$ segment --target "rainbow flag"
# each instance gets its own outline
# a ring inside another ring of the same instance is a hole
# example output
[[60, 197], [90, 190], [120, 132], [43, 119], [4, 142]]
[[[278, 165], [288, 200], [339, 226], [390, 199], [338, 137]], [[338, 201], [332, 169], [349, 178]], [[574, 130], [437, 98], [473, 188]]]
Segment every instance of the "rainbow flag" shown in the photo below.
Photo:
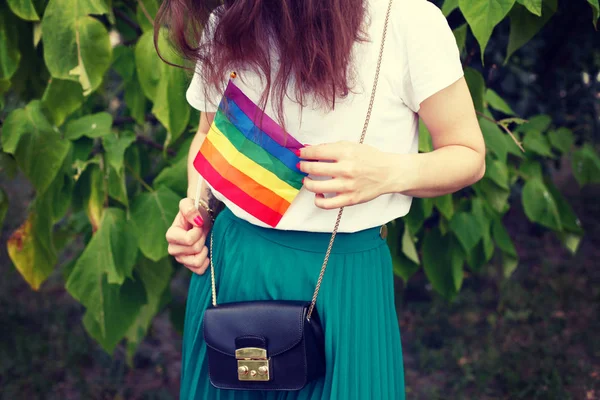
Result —
[[209, 132], [194, 160], [194, 167], [198, 172], [213, 188], [239, 207], [269, 226], [275, 227], [279, 222], [302, 187], [302, 179], [307, 175], [295, 167], [300, 160], [294, 152], [304, 146], [286, 132], [254, 103], [230, 80], [228, 84]]

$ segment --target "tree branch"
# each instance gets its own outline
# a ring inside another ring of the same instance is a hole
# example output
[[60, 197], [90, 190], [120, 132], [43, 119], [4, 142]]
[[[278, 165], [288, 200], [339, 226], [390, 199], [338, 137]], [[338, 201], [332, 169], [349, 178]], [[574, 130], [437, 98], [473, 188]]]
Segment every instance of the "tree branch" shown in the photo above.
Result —
[[526, 152], [525, 151], [521, 144], [516, 138], [512, 132], [505, 126], [499, 123], [495, 120], [494, 119], [489, 117], [481, 112], [476, 110], [476, 113], [485, 119], [491, 122], [492, 122], [503, 129], [503, 130], [509, 134], [515, 143], [521, 150], [522, 152]]
[[124, 22], [135, 30], [137, 34], [142, 34], [142, 30], [140, 26], [125, 13], [125, 12], [118, 8], [114, 8], [114, 11], [115, 15], [119, 17]]
[[[145, 144], [146, 145], [161, 151], [164, 151], [164, 146], [143, 135], [136, 135], [136, 142]], [[177, 154], [176, 153], [173, 149], [169, 148], [166, 151], [169, 156], [174, 156]]]

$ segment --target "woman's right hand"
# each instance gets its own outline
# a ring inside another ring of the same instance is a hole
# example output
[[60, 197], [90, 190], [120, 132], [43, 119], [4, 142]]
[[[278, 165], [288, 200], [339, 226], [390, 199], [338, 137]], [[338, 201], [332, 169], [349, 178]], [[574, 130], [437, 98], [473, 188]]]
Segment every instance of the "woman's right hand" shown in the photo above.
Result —
[[189, 198], [183, 198], [179, 204], [179, 211], [174, 220], [173, 223], [166, 233], [166, 237], [168, 244], [168, 253], [173, 256], [180, 263], [193, 272], [199, 274], [203, 274], [209, 266], [208, 249], [206, 245], [206, 236], [210, 229], [210, 219], [205, 210], [201, 208], [199, 210], [195, 208], [193, 199]]

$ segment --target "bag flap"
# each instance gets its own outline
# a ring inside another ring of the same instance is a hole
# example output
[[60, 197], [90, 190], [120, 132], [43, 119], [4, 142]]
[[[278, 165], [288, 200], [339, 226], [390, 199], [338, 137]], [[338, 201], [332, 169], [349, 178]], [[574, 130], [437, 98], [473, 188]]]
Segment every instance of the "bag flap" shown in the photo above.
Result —
[[236, 338], [244, 336], [265, 337], [267, 345], [267, 357], [275, 356], [292, 348], [301, 341], [303, 333], [305, 316], [310, 302], [304, 301], [250, 301], [226, 303], [208, 308], [205, 312], [203, 321], [204, 325], [203, 331], [206, 344], [213, 349], [230, 356], [235, 356], [236, 346]]

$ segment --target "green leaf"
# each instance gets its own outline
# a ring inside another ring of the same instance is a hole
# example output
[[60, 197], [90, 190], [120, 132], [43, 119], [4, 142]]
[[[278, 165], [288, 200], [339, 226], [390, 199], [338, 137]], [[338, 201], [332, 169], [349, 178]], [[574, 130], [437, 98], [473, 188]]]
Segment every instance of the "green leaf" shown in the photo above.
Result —
[[104, 0], [50, 0], [45, 10], [42, 22], [42, 33], [44, 40], [44, 58], [47, 67], [53, 77], [62, 79], [79, 81], [83, 89], [83, 94], [86, 96], [99, 87], [106, 72], [109, 68], [112, 56], [112, 49], [107, 31], [103, 24], [95, 18], [88, 15], [92, 14], [99, 15], [110, 13], [109, 9]]
[[143, 0], [138, 2], [138, 6], [136, 12], [137, 20], [143, 32], [153, 31], [154, 26], [153, 25], [153, 21], [155, 17], [158, 10], [158, 2], [155, 0]]
[[[403, 236], [400, 231], [402, 226], [400, 218], [387, 224], [388, 228], [388, 234], [387, 241], [392, 259], [393, 268], [394, 274], [402, 278], [404, 282], [407, 282], [414, 273], [420, 268], [419, 265], [409, 259], [403, 252], [400, 246], [403, 239]], [[404, 224], [405, 228], [404, 232], [407, 232], [406, 224]], [[405, 246], [403, 242], [401, 246]]]
[[427, 127], [423, 121], [419, 118], [419, 152], [424, 153], [433, 151], [432, 139]]
[[424, 220], [428, 218], [430, 213], [427, 212], [426, 201], [429, 199], [421, 198], [412, 198], [411, 206], [408, 214], [403, 217], [403, 222], [409, 226], [410, 230], [413, 234], [417, 234], [423, 225]]
[[[115, 208], [107, 208], [104, 212], [99, 228], [92, 238], [79, 258], [69, 279], [75, 279], [75, 275], [80, 275], [80, 278], [66, 284], [74, 289], [81, 288], [93, 284], [85, 278], [96, 277], [100, 274], [106, 274], [108, 283], [122, 285], [126, 277], [132, 278], [132, 272], [137, 256], [136, 238], [130, 223], [127, 219], [123, 210]], [[79, 296], [86, 298], [93, 293], [75, 291]], [[92, 269], [98, 271], [90, 271]]]
[[51, 273], [57, 260], [57, 255], [53, 244], [52, 235], [52, 202], [50, 196], [42, 196], [37, 197], [34, 201], [31, 211], [26, 220], [10, 237], [7, 242], [7, 248], [8, 254], [17, 269], [33, 290], [38, 290], [41, 285]]
[[8, 0], [8, 4], [12, 12], [20, 18], [27, 21], [39, 21], [40, 19], [31, 0]]
[[20, 168], [36, 189], [39, 195], [43, 193], [58, 174], [69, 151], [71, 144], [68, 140], [62, 139], [59, 132], [50, 124], [41, 110], [39, 100], [34, 100], [24, 108], [14, 110], [7, 117], [2, 128], [2, 140], [3, 150], [8, 153], [13, 154]]
[[145, 96], [137, 79], [137, 72], [135, 78], [125, 84], [124, 91], [125, 89], [125, 102], [129, 111], [131, 115], [139, 125], [145, 125], [145, 115], [147, 100]]
[[543, 179], [543, 175], [542, 166], [540, 162], [536, 160], [525, 160], [519, 167], [519, 172], [524, 176], [525, 180], [534, 179]]
[[67, 124], [65, 136], [67, 139], [74, 140], [78, 139], [83, 136], [91, 138], [99, 138], [110, 134], [113, 121], [111, 115], [106, 112], [100, 112], [98, 113], [84, 116]]
[[[495, 154], [500, 162], [506, 163], [508, 151], [507, 143], [504, 136], [509, 136], [499, 128], [497, 124], [489, 120], [483, 116], [479, 116], [479, 123], [487, 149], [491, 152]], [[485, 114], [490, 118], [487, 114], [490, 112], [486, 111]]]
[[503, 224], [501, 218], [497, 218], [492, 221], [492, 235], [494, 240], [497, 245], [503, 252], [516, 257], [517, 255], [516, 249], [511, 238]]
[[600, 183], [600, 159], [594, 148], [589, 143], [585, 143], [581, 148], [573, 153], [572, 162], [572, 166], [573, 174], [580, 186], [583, 186], [590, 183]]
[[523, 146], [526, 151], [530, 151], [534, 153], [538, 154], [544, 157], [548, 157], [553, 158], [554, 156], [552, 153], [548, 139], [540, 132], [531, 130], [526, 133], [523, 142]]
[[502, 251], [502, 263], [504, 276], [509, 278], [517, 267], [519, 258], [512, 240], [504, 226], [500, 218], [496, 218], [492, 224], [492, 234], [495, 242]]
[[[439, 230], [435, 228], [425, 233], [423, 241], [422, 252], [423, 267], [427, 277], [435, 290], [447, 299], [452, 299], [458, 292], [462, 284], [464, 257], [460, 249], [460, 245], [453, 240], [451, 235], [442, 236]], [[446, 257], [439, 257], [443, 253]]]
[[[185, 98], [182, 94], [189, 83], [185, 71], [180, 68], [171, 67], [158, 58], [154, 45], [152, 31], [147, 31], [140, 38], [136, 46], [135, 53], [137, 72], [142, 89], [147, 97], [154, 102], [152, 112], [166, 129], [168, 133], [165, 143], [165, 147], [176, 140], [183, 132], [188, 124], [190, 115], [190, 108]], [[172, 51], [165, 37], [165, 30], [161, 29], [158, 36], [158, 46], [166, 60], [182, 66], [183, 60]]]
[[442, 12], [447, 18], [451, 13], [451, 12], [458, 8], [458, 0], [445, 0], [443, 5], [442, 8]]
[[548, 132], [548, 136], [551, 146], [563, 153], [566, 153], [570, 151], [574, 143], [574, 137], [573, 132], [569, 129], [562, 126], [560, 129], [554, 130]]
[[[93, 158], [89, 159], [86, 158], [84, 162], [81, 158], [76, 158], [72, 165], [75, 170], [74, 181], [78, 181], [89, 166], [94, 165], [100, 165], [102, 162], [102, 157], [100, 154], [96, 154]], [[84, 147], [83, 145], [80, 147]]]
[[415, 245], [415, 241], [410, 233], [409, 228], [406, 224], [402, 237], [402, 253], [410, 260], [417, 265], [421, 264], [419, 258]]
[[559, 238], [563, 244], [569, 251], [572, 255], [576, 254], [582, 239], [582, 236], [568, 232], [556, 232]]
[[490, 179], [500, 187], [507, 190], [510, 190], [509, 183], [508, 168], [506, 163], [497, 160], [493, 160], [490, 156], [486, 156], [486, 170], [484, 176]]
[[98, 167], [100, 166], [89, 164], [92, 165], [87, 176], [89, 177], [89, 190], [83, 194], [84, 202], [86, 208], [86, 212], [92, 226], [92, 231], [95, 232], [99, 227], [105, 211], [104, 207], [106, 192], [103, 171]]
[[486, 209], [489, 210], [490, 206], [484, 203], [483, 199], [476, 197], [471, 200], [472, 208], [471, 213], [476, 217], [482, 233], [482, 242], [481, 244], [483, 249], [484, 263], [490, 260], [494, 251], [494, 244], [491, 238], [491, 219], [490, 214], [496, 214], [492, 211], [486, 212]]
[[81, 85], [77, 82], [53, 78], [47, 86], [42, 98], [42, 104], [53, 124], [57, 126], [61, 126], [67, 117], [80, 108], [83, 102], [84, 98]]
[[159, 312], [163, 305], [165, 294], [169, 290], [170, 279], [173, 272], [173, 268], [170, 261], [167, 257], [156, 263], [142, 257], [135, 267], [135, 271], [142, 281], [146, 293], [147, 303], [142, 307], [138, 316], [127, 332], [126, 335], [128, 341], [127, 350], [129, 363], [132, 363], [133, 356], [137, 348], [145, 336], [155, 315]]
[[133, 49], [128, 46], [120, 45], [113, 48], [113, 61], [111, 67], [122, 77], [123, 81], [128, 82], [135, 78], [135, 57]]
[[10, 80], [18, 69], [21, 59], [21, 53], [19, 49], [19, 33], [16, 22], [18, 21], [10, 11], [4, 6], [0, 4], [0, 90], [0, 94], [7, 92], [10, 85]]
[[485, 100], [489, 105], [496, 110], [508, 115], [512, 115], [512, 116], [516, 115], [509, 105], [493, 90], [488, 88], [485, 95]]
[[[519, 158], [523, 159], [525, 158], [525, 154], [517, 144], [514, 138], [507, 134], [504, 134], [503, 137], [504, 145], [508, 154], [511, 154]], [[520, 137], [518, 133], [512, 132], [515, 137], [517, 141], [520, 141]]]
[[[132, 48], [124, 46], [117, 46], [114, 50], [114, 60], [112, 67], [123, 79], [124, 83], [125, 103], [131, 115], [139, 125], [144, 125], [145, 122], [146, 98], [140, 84], [136, 70], [136, 61], [134, 52]], [[154, 71], [146, 71], [151, 74]]]
[[457, 212], [450, 222], [450, 228], [456, 236], [458, 240], [463, 247], [466, 253], [469, 253], [481, 239], [483, 234], [482, 232], [482, 228], [479, 223], [477, 217], [470, 213], [464, 212]]
[[157, 188], [164, 186], [169, 188], [180, 196], [186, 196], [188, 187], [187, 168], [187, 159], [183, 158], [174, 164], [163, 169], [155, 179], [153, 183], [153, 188]]
[[565, 230], [576, 235], [581, 236], [585, 233], [580, 220], [567, 200], [559, 191], [552, 181], [548, 180], [545, 184], [552, 196], [556, 204], [562, 225]]
[[[159, 83], [160, 83], [164, 69], [163, 62], [156, 53], [152, 32], [145, 32], [138, 40], [134, 50], [135, 56], [135, 61], [137, 76], [142, 90], [144, 94], [149, 100], [154, 101]], [[159, 48], [164, 49], [164, 42], [159, 42]]]
[[130, 145], [136, 141], [135, 133], [128, 131], [122, 131], [118, 134], [110, 132], [105, 136], [103, 136], [102, 141], [103, 146], [106, 152], [106, 160], [116, 171], [120, 172], [124, 166], [124, 158], [125, 152]]
[[480, 241], [466, 256], [466, 261], [468, 265], [472, 271], [477, 272], [481, 271], [486, 264], [488, 260], [486, 258], [486, 252], [485, 247], [483, 241]]
[[542, 0], [517, 0], [518, 3], [523, 5], [524, 6], [532, 13], [538, 16], [542, 16]]
[[519, 263], [519, 259], [518, 257], [514, 257], [508, 254], [504, 253], [502, 253], [502, 262], [503, 274], [505, 278], [509, 278], [516, 269], [517, 268]]
[[557, 9], [557, 0], [543, 0], [541, 16], [537, 16], [528, 11], [526, 8], [518, 4], [510, 11], [510, 29], [509, 40], [505, 64], [507, 63], [512, 54], [523, 46], [533, 38], [550, 19]]
[[507, 128], [512, 124], [521, 125], [526, 123], [529, 122], [521, 118], [515, 117], [511, 118], [505, 118], [498, 121], [499, 124]]
[[454, 213], [454, 206], [452, 194], [451, 193], [433, 198], [434, 205], [446, 219], [450, 220]]
[[109, 166], [108, 187], [108, 195], [122, 204], [128, 207], [129, 203], [128, 198], [126, 184], [124, 171], [117, 172], [112, 166]]
[[64, 217], [70, 207], [73, 196], [74, 181], [72, 177], [72, 169], [70, 164], [71, 158], [69, 155], [65, 160], [63, 167], [49, 187], [46, 193], [51, 198], [52, 210], [52, 224], [56, 223]]
[[480, 72], [470, 67], [464, 69], [465, 80], [466, 79], [473, 102], [475, 109], [480, 112], [484, 112], [484, 100], [486, 88], [484, 79]]
[[593, 13], [593, 17], [592, 21], [595, 29], [596, 28], [597, 30], [597, 24], [598, 20], [600, 17], [600, 4], [599, 0], [587, 0], [590, 5], [591, 5]]
[[134, 322], [147, 302], [145, 290], [141, 281], [134, 281], [127, 279], [123, 285], [112, 284], [108, 283], [106, 275], [101, 275], [97, 283], [99, 295], [100, 294], [98, 306], [93, 309], [88, 308], [83, 320], [84, 325], [89, 334], [99, 343], [106, 352], [112, 353], [117, 345], [123, 338]]
[[165, 144], [165, 149], [171, 143], [175, 141], [183, 133], [189, 122], [190, 114], [190, 107], [182, 93], [184, 93], [188, 83], [187, 78], [183, 70], [165, 65], [163, 74], [156, 91], [156, 97], [153, 105], [152, 112], [167, 130], [168, 134]]
[[458, 48], [461, 53], [465, 48], [468, 28], [467, 24], [462, 24], [462, 25], [455, 29], [453, 31]]
[[482, 59], [493, 30], [497, 24], [499, 24], [513, 7], [515, 0], [459, 0], [459, 6], [473, 33], [480, 45]]
[[554, 230], [558, 231], [562, 230], [562, 225], [556, 202], [543, 182], [538, 179], [531, 179], [526, 182], [523, 188], [522, 195], [522, 201], [525, 213], [529, 220]]
[[140, 249], [145, 256], [151, 260], [157, 261], [168, 255], [167, 244], [165, 237], [166, 232], [171, 225], [178, 212], [178, 204], [181, 198], [171, 190], [163, 186], [151, 193], [144, 193], [136, 197], [133, 202], [131, 209], [133, 226], [136, 230]]
[[473, 185], [472, 186], [475, 191], [495, 210], [500, 213], [504, 213], [509, 208], [508, 199], [510, 195], [510, 191], [502, 188], [489, 179], [484, 177]]
[[548, 130], [552, 122], [552, 118], [549, 116], [544, 114], [540, 114], [530, 118], [527, 122], [519, 125], [515, 130], [517, 132], [528, 133], [526, 132], [533, 131], [544, 132]]

